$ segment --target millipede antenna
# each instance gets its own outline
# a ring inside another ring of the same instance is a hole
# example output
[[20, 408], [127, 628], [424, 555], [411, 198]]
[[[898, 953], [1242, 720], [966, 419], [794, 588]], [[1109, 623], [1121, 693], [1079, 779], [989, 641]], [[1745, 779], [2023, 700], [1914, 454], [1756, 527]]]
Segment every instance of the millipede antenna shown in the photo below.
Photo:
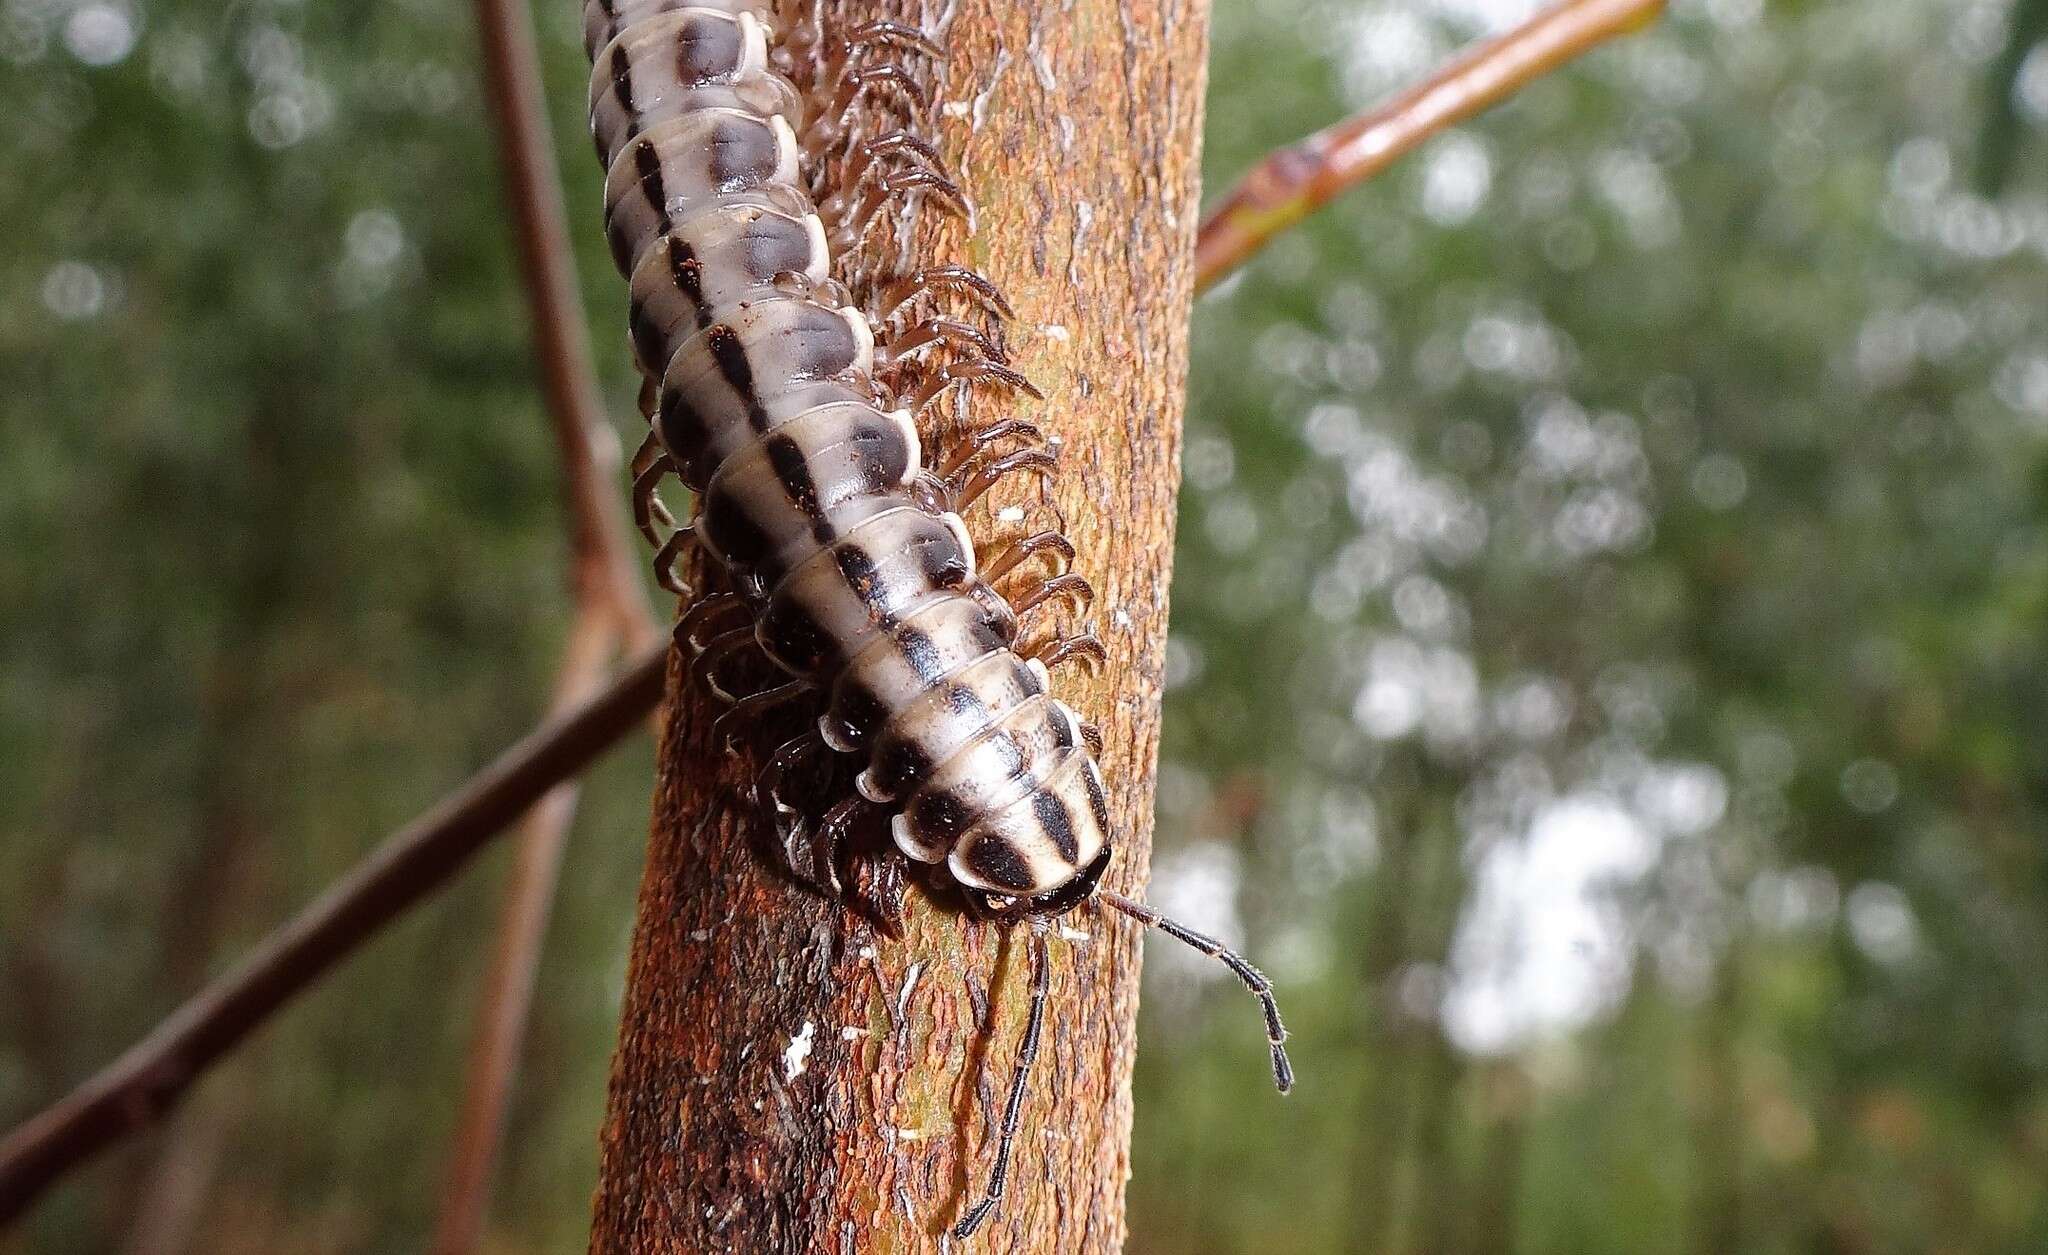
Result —
[[1265, 1021], [1275, 1084], [1282, 1094], [1288, 1093], [1293, 1086], [1294, 1074], [1284, 1046], [1287, 1036], [1269, 978], [1243, 956], [1216, 940], [1167, 917], [1149, 906], [1103, 888], [1096, 895], [1109, 906], [1149, 927], [1155, 928], [1227, 966], [1259, 1001]]
[[981, 1200], [964, 1214], [953, 1230], [954, 1238], [964, 1240], [972, 1236], [1003, 1198], [1028, 1080], [1038, 1053], [1049, 985], [1049, 957], [1043, 928], [1033, 927], [1031, 934], [1031, 953], [1033, 968], [1028, 1021], [1016, 1058], [1011, 1088], [1004, 1111], [996, 1156], [987, 1188]]

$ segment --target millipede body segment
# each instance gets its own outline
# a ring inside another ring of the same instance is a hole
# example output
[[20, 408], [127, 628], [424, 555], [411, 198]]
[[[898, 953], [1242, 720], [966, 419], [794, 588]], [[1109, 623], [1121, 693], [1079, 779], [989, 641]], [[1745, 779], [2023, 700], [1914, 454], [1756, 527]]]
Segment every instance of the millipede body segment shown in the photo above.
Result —
[[[835, 895], [848, 845], [865, 823], [886, 827], [885, 857], [950, 879], [978, 914], [1031, 923], [1034, 998], [987, 1195], [958, 1222], [967, 1237], [1000, 1199], [1046, 999], [1045, 920], [1096, 900], [1223, 959], [1261, 999], [1280, 1088], [1291, 1080], [1267, 981], [1224, 947], [1098, 886], [1115, 848], [1092, 728], [1050, 692], [1049, 665], [1102, 655], [1093, 635], [1032, 632], [1029, 616], [1054, 601], [1086, 602], [1088, 584], [1065, 568], [1074, 551], [1056, 527], [1030, 530], [981, 555], [961, 516], [989, 487], [1011, 476], [1049, 475], [1054, 461], [1036, 426], [1008, 417], [968, 426], [955, 456], [938, 458], [919, 418], [956, 388], [983, 396], [1033, 388], [1009, 368], [993, 335], [941, 309], [948, 302], [995, 320], [1008, 305], [986, 278], [951, 264], [854, 284], [844, 263], [875, 225], [927, 205], [964, 208], [964, 198], [930, 145], [886, 120], [925, 103], [908, 62], [940, 53], [920, 32], [884, 21], [837, 33], [766, 0], [587, 0], [592, 132], [605, 171], [605, 232], [631, 294], [630, 336], [651, 434], [635, 464], [637, 513], [652, 538], [670, 518], [653, 490], [671, 472], [692, 494], [691, 518], [663, 541], [658, 573], [690, 602], [676, 632], [695, 676], [731, 705], [727, 718], [741, 731], [797, 711], [791, 736], [768, 748], [755, 793], [777, 821], [788, 872]], [[808, 814], [804, 782], [847, 762], [852, 790]], [[680, 555], [699, 548], [723, 586], [688, 590], [675, 573]], [[829, 187], [818, 173], [828, 153], [837, 174]]]

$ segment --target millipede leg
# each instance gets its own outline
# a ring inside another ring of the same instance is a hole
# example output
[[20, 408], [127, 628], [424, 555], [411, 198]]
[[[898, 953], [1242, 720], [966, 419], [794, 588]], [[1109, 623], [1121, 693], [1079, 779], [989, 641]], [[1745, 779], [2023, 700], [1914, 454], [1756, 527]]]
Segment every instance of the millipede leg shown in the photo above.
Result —
[[705, 596], [680, 617], [673, 631], [675, 643], [695, 657], [707, 646], [699, 640], [700, 631], [710, 625], [720, 617], [732, 611], [745, 611], [745, 604], [735, 592], [720, 592]]
[[694, 530], [689, 527], [682, 527], [673, 532], [657, 551], [653, 563], [654, 572], [658, 583], [663, 589], [681, 598], [689, 598], [694, 594], [689, 586], [681, 581], [676, 569], [694, 539]]
[[830, 897], [836, 900], [844, 897], [846, 892], [838, 869], [845, 851], [850, 843], [853, 825], [875, 805], [856, 795], [842, 799], [827, 810], [813, 834], [811, 851], [814, 883]]
[[[854, 69], [846, 60], [811, 79], [804, 93], [813, 99], [829, 95], [829, 100], [797, 134], [797, 145], [811, 158], [813, 167], [828, 164], [831, 158], [851, 156], [861, 131], [869, 120], [902, 127], [918, 119], [931, 103], [925, 87], [897, 62]], [[870, 99], [879, 101], [879, 118], [860, 114], [860, 105]], [[851, 187], [850, 182], [839, 182], [843, 191]]]
[[964, 222], [972, 220], [971, 204], [956, 184], [927, 170], [914, 169], [888, 175], [856, 206], [841, 212], [819, 210], [826, 223], [831, 246], [835, 255], [857, 251], [877, 220], [881, 210], [892, 202], [903, 204], [908, 212], [914, 212], [930, 202], [911, 203], [911, 194], [922, 189], [939, 193], [935, 204], [947, 214]]
[[1107, 662], [1106, 646], [1091, 630], [1058, 639], [1032, 655], [1046, 667], [1048, 671], [1072, 660], [1079, 659], [1087, 663], [1090, 671], [1095, 671]]
[[782, 0], [774, 0], [770, 7], [775, 16], [777, 25], [786, 25], [787, 29], [780, 40], [772, 40], [771, 57], [787, 60], [793, 64], [778, 67], [778, 71], [798, 82], [808, 81], [809, 76], [797, 74], [803, 63], [811, 63], [820, 50], [829, 46], [825, 25], [824, 5], [805, 6], [800, 18], [794, 14], [795, 7]]
[[980, 358], [1003, 364], [1007, 362], [1007, 355], [982, 331], [956, 319], [936, 317], [921, 322], [894, 339], [888, 347], [888, 361], [892, 363], [930, 347], [943, 346], [958, 351], [963, 349], [973, 351]]
[[[833, 174], [828, 156], [845, 137], [821, 132], [812, 135], [807, 146], [821, 179], [814, 187], [817, 212], [835, 234], [845, 239], [864, 231], [888, 203], [907, 201], [911, 192], [922, 187], [940, 193], [950, 212], [966, 217], [968, 201], [941, 155], [928, 142], [902, 130], [851, 145], [842, 168]], [[882, 163], [893, 158], [907, 159], [910, 168], [890, 172]]]
[[713, 737], [729, 748], [739, 740], [756, 721], [774, 710], [802, 697], [811, 690], [811, 685], [801, 680], [792, 681], [740, 698], [713, 722]]
[[808, 878], [799, 863], [798, 848], [805, 843], [810, 831], [810, 825], [799, 808], [783, 797], [783, 786], [807, 761], [827, 751], [816, 729], [810, 729], [781, 745], [757, 774], [752, 791], [754, 804], [772, 821], [777, 839], [769, 844], [774, 860], [783, 872], [799, 882], [808, 883]]
[[929, 106], [928, 92], [904, 66], [891, 62], [865, 66], [846, 74], [839, 81], [838, 89], [830, 106], [824, 111], [822, 116], [842, 120], [869, 92], [885, 88], [900, 102], [906, 100], [920, 111]]
[[900, 939], [903, 934], [903, 921], [907, 908], [907, 886], [904, 871], [904, 858], [893, 850], [854, 861], [854, 882], [848, 894], [848, 900], [854, 908], [866, 914], [890, 937]]
[[[812, 95], [829, 95], [835, 100], [834, 110], [843, 113], [858, 99], [861, 89], [848, 70], [870, 52], [891, 52], [920, 54], [938, 60], [944, 59], [944, 49], [918, 28], [898, 21], [879, 20], [865, 23], [838, 40], [825, 38], [820, 22], [818, 40], [812, 47], [833, 47], [832, 51], [808, 78]], [[920, 109], [927, 106], [921, 88], [909, 86], [901, 89], [915, 98]]]
[[988, 381], [1038, 399], [1043, 399], [1043, 393], [1024, 376], [1000, 362], [984, 358], [948, 363], [906, 401], [907, 407], [920, 416], [949, 387], [962, 384], [971, 387]]
[[756, 777], [754, 789], [756, 803], [764, 807], [786, 807], [780, 796], [780, 789], [784, 779], [805, 759], [824, 751], [823, 740], [814, 728], [786, 741], [773, 752]]
[[659, 546], [662, 542], [660, 529], [674, 527], [676, 521], [657, 493], [660, 480], [674, 469], [656, 436], [651, 432], [634, 453], [631, 466], [633, 476], [632, 495], [636, 525], [649, 544]]
[[927, 189], [938, 194], [937, 205], [948, 214], [964, 222], [972, 219], [971, 207], [963, 191], [951, 181], [928, 170], [913, 169], [893, 173], [880, 180], [858, 203], [850, 207], [820, 207], [820, 213], [826, 222], [835, 254], [855, 251], [884, 208], [894, 202], [910, 208], [911, 193]]
[[751, 623], [734, 628], [706, 643], [691, 664], [691, 679], [700, 684], [714, 697], [728, 704], [741, 700], [716, 678], [717, 669], [741, 651], [758, 644]]
[[1058, 470], [1058, 458], [1048, 450], [1033, 448], [1017, 451], [978, 465], [971, 464], [959, 468], [946, 478], [947, 490], [957, 509], [964, 511], [1002, 479], [1012, 474], [1026, 471], [1042, 475], [1049, 479]]
[[992, 584], [1009, 573], [1025, 560], [1041, 554], [1050, 555], [1048, 565], [1052, 576], [1064, 574], [1075, 557], [1074, 545], [1060, 532], [1045, 529], [1024, 537], [1005, 546], [982, 564], [981, 577]]
[[1087, 580], [1078, 574], [1069, 572], [1043, 581], [1022, 598], [1014, 603], [1015, 614], [1021, 616], [1057, 598], [1066, 599], [1077, 611], [1084, 610], [1094, 599], [1094, 590]]
[[994, 445], [1008, 439], [1021, 439], [1036, 445], [1043, 445], [1043, 431], [1025, 419], [1005, 418], [969, 432], [960, 440], [960, 446], [937, 469], [942, 476], [949, 476], [959, 471], [962, 466]]
[[941, 61], [946, 55], [945, 49], [918, 27], [892, 20], [875, 20], [862, 25], [846, 36], [844, 43], [849, 52], [867, 48], [887, 48], [916, 52]]
[[919, 296], [944, 292], [964, 296], [991, 314], [1006, 320], [1014, 317], [1014, 312], [1008, 300], [992, 281], [975, 271], [957, 264], [942, 264], [919, 270], [890, 286], [884, 294], [879, 305], [879, 312], [886, 317]]
[[899, 130], [852, 145], [844, 170], [837, 177], [836, 186], [849, 192], [863, 185], [885, 159], [907, 158], [915, 168], [926, 169], [952, 183], [952, 172], [942, 156], [929, 142], [906, 131]]
[[1041, 928], [1034, 927], [1031, 934], [1032, 978], [1028, 1019], [1015, 1061], [1010, 1093], [1005, 1105], [994, 1164], [983, 1198], [965, 1213], [952, 1231], [954, 1238], [964, 1240], [975, 1233], [1005, 1195], [1014, 1144], [1020, 1122], [1022, 1105], [1040, 1044], [1049, 985], [1049, 959], [1045, 936]]

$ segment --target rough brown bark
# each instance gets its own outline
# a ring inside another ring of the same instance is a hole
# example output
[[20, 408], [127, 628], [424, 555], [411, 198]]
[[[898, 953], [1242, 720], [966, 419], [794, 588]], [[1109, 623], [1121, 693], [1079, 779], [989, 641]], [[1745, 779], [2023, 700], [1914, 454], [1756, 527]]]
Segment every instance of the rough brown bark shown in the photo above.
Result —
[[[1027, 1001], [1024, 939], [913, 898], [906, 938], [893, 940], [764, 870], [755, 815], [735, 796], [747, 766], [710, 744], [711, 707], [671, 679], [668, 726], [612, 1085], [591, 1248], [599, 1252], [911, 1252], [957, 1247], [943, 1235], [984, 1186], [996, 1118]], [[1084, 571], [1100, 592], [1095, 617], [1111, 661], [1095, 679], [1062, 672], [1055, 688], [1101, 727], [1121, 853], [1106, 883], [1127, 893], [1141, 890], [1147, 862], [1186, 351], [1207, 17], [1204, 0], [1078, 0], [1047, 6], [971, 0], [926, 9], [892, 0], [860, 6], [859, 18], [898, 16], [942, 31], [948, 48], [938, 140], [979, 206], [971, 238], [950, 227], [925, 255], [982, 267], [1013, 300], [1012, 357], [1050, 398], [1016, 407], [1068, 444], [1058, 495]], [[1123, 1244], [1138, 948], [1134, 925], [1085, 910], [1066, 922], [1086, 940], [1055, 942], [1051, 1016], [1007, 1202], [974, 1242], [986, 1252], [1113, 1252]]]

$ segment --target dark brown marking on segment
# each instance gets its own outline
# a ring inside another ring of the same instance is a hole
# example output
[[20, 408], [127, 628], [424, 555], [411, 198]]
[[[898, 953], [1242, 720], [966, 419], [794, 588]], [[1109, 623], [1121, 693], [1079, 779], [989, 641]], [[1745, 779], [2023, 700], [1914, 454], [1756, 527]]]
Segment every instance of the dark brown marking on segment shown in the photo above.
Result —
[[919, 795], [905, 814], [913, 830], [924, 844], [949, 847], [966, 828], [969, 817], [965, 808], [957, 797], [945, 791], [935, 791]]
[[777, 539], [766, 530], [747, 507], [747, 503], [728, 493], [713, 493], [708, 495], [701, 518], [701, 533], [713, 552], [724, 557], [734, 568], [748, 569], [757, 566], [773, 549]]
[[[1110, 830], [1109, 810], [1103, 786], [1098, 771], [1084, 769], [1082, 774], [1085, 778], [1091, 809], [1094, 814], [1099, 830], [1106, 833]], [[1105, 855], [1109, 850], [1105, 846]]]
[[[657, 146], [643, 137], [633, 141], [635, 167], [637, 182], [649, 205], [655, 210], [658, 220], [658, 232], [664, 234], [672, 228], [673, 222], [667, 206], [665, 179]], [[623, 273], [630, 262], [631, 254], [629, 250], [620, 266]]]
[[[696, 322], [700, 330], [709, 327], [712, 315], [704, 302], [702, 283], [703, 267], [692, 246], [678, 235], [671, 233], [667, 238], [670, 276], [678, 290], [691, 300], [696, 312]], [[666, 362], [654, 365], [658, 369], [665, 366]]]
[[794, 440], [780, 434], [769, 436], [764, 443], [764, 452], [791, 503], [809, 519], [812, 537], [821, 545], [830, 544], [837, 538], [834, 527], [822, 508], [818, 492], [818, 486], [803, 448]]
[[779, 147], [772, 126], [756, 119], [722, 114], [714, 120], [706, 150], [707, 169], [715, 186], [724, 191], [732, 191], [761, 183], [774, 173], [779, 155]]
[[743, 46], [738, 20], [726, 15], [696, 14], [683, 25], [676, 38], [676, 68], [678, 81], [685, 85], [704, 85], [729, 79], [738, 71]]
[[837, 740], [841, 744], [852, 746], [862, 745], [893, 712], [864, 684], [850, 673], [840, 678], [835, 686], [827, 715]]
[[[637, 132], [637, 114], [631, 82], [631, 61], [622, 42], [613, 47], [609, 61], [609, 70], [615, 96], [622, 112], [635, 121], [630, 124], [629, 136]], [[593, 134], [593, 141], [596, 145], [600, 161], [606, 157], [604, 141], [600, 136]], [[607, 17], [612, 16], [607, 2]]]
[[803, 301], [800, 315], [786, 333], [793, 342], [788, 348], [796, 362], [793, 373], [798, 378], [821, 379], [834, 377], [852, 368], [859, 360], [860, 346], [846, 320], [840, 313], [810, 301]]
[[771, 657], [786, 670], [800, 676], [817, 677], [828, 661], [837, 659], [841, 643], [827, 633], [799, 598], [771, 598], [758, 617], [757, 637]]
[[707, 345], [721, 374], [743, 401], [750, 424], [757, 430], [765, 430], [769, 425], [769, 419], [762, 406], [756, 390], [753, 372], [740, 336], [730, 325], [718, 324], [705, 331]]
[[878, 786], [895, 796], [929, 774], [938, 765], [914, 737], [893, 739], [879, 750], [871, 766], [871, 776]]
[[1070, 814], [1064, 801], [1043, 788], [1034, 790], [1030, 795], [1033, 812], [1039, 824], [1053, 842], [1062, 859], [1071, 865], [1078, 856], [1079, 849]]
[[971, 564], [968, 553], [952, 530], [942, 526], [942, 532], [928, 537], [919, 546], [923, 574], [934, 588], [956, 588], [966, 581], [970, 574]]
[[876, 560], [858, 540], [846, 539], [835, 544], [832, 551], [835, 563], [850, 589], [869, 607], [871, 614], [884, 627], [893, 626], [895, 619], [881, 608], [887, 604], [887, 592]]
[[877, 414], [856, 418], [854, 431], [845, 443], [849, 448], [859, 495], [891, 495], [911, 467], [912, 449], [910, 440], [898, 424]]
[[695, 486], [703, 482], [696, 472], [696, 464], [708, 443], [710, 434], [702, 416], [678, 389], [662, 389], [658, 403], [656, 422], [660, 441], [676, 463], [683, 478]]
[[746, 248], [747, 274], [764, 281], [783, 271], [806, 272], [819, 260], [812, 255], [814, 240], [802, 221], [780, 215], [762, 214], [747, 225], [741, 238]]
[[980, 695], [970, 686], [959, 684], [948, 684], [946, 691], [947, 709], [956, 716], [981, 716], [989, 713], [987, 708]]
[[1029, 889], [1033, 883], [1030, 870], [1011, 842], [991, 834], [977, 841], [968, 849], [963, 858], [969, 870], [984, 881], [1003, 889], [1019, 892]]
[[627, 49], [622, 41], [614, 45], [609, 61], [609, 69], [615, 95], [622, 112], [630, 115], [635, 112], [635, 102], [631, 79], [632, 65]]
[[634, 298], [629, 304], [628, 319], [629, 337], [633, 345], [636, 358], [647, 368], [658, 371], [662, 365], [656, 360], [665, 344], [666, 337], [662, 328], [656, 324], [648, 314], [643, 302]]
[[916, 626], [905, 623], [894, 632], [893, 639], [899, 654], [918, 675], [928, 683], [937, 678], [935, 674], [942, 665], [940, 652], [929, 634]]

